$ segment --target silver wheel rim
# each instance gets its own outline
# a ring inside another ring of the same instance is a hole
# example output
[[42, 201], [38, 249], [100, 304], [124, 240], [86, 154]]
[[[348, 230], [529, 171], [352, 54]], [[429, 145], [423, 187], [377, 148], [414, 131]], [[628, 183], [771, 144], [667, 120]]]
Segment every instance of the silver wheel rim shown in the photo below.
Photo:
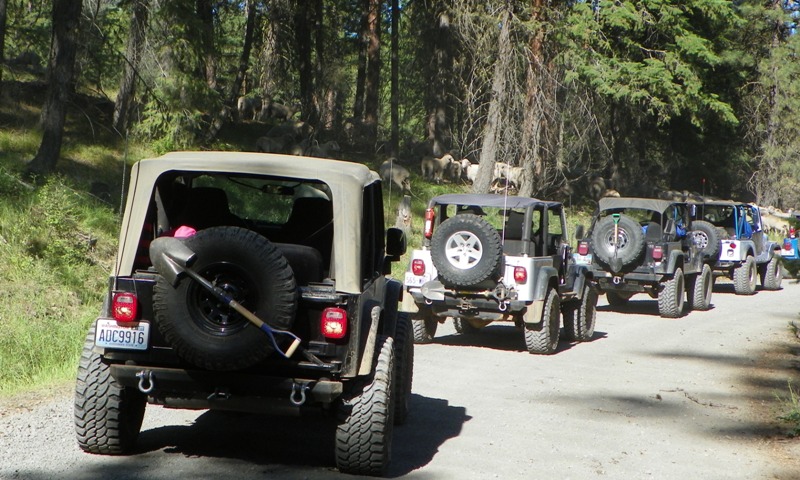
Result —
[[693, 242], [700, 250], [704, 249], [708, 246], [709, 242], [708, 236], [703, 232], [694, 232], [693, 238]]
[[[629, 243], [629, 236], [627, 232], [623, 229], [619, 227], [618, 232], [616, 239], [616, 250], [624, 250]], [[613, 253], [615, 248], [615, 242], [614, 233], [612, 229], [609, 234], [605, 240], [606, 242], [606, 246], [609, 252]]]
[[459, 231], [450, 236], [447, 240], [445, 247], [445, 256], [450, 264], [456, 268], [464, 270], [474, 267], [481, 259], [483, 255], [483, 250], [481, 241], [476, 235], [471, 232], [465, 231]]

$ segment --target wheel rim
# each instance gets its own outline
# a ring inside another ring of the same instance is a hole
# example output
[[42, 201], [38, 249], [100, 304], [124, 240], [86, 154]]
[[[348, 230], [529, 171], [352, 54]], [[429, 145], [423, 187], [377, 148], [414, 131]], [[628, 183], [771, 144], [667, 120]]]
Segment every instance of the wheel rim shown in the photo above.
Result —
[[[187, 296], [187, 307], [195, 324], [206, 333], [216, 336], [230, 336], [240, 331], [248, 325], [248, 321], [234, 310], [196, 282], [192, 282], [188, 287]], [[230, 263], [220, 263], [205, 267], [199, 274], [221, 289], [231, 298], [245, 307], [258, 304], [258, 296], [257, 291], [249, 277], [243, 269]]]
[[450, 236], [447, 241], [445, 247], [445, 256], [450, 264], [459, 269], [469, 269], [475, 266], [481, 259], [483, 255], [483, 247], [479, 238], [471, 232], [465, 231], [459, 231]]
[[709, 241], [708, 235], [704, 232], [698, 232], [694, 232], [693, 237], [693, 242], [698, 248], [702, 250], [707, 248]]
[[757, 272], [756, 265], [754, 261], [751, 261], [750, 265], [749, 272], [748, 282], [752, 290], [753, 289], [754, 289], [756, 284], [757, 278]]
[[[616, 249], [619, 250], [625, 249], [630, 243], [630, 237], [628, 233], [625, 229], [619, 228], [616, 238]], [[615, 241], [613, 228], [604, 239], [605, 246], [607, 250], [611, 253], [613, 253], [615, 248]]]

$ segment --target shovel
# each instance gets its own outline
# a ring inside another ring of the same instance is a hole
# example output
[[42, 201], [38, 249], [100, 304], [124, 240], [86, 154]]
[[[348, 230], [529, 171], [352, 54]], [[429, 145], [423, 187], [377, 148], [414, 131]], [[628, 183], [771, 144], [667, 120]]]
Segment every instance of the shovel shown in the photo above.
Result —
[[[173, 237], [160, 237], [152, 241], [150, 248], [150, 257], [153, 264], [161, 276], [174, 287], [178, 282], [180, 275], [184, 273], [197, 282], [221, 301], [244, 317], [267, 335], [274, 348], [285, 358], [289, 358], [300, 346], [300, 338], [291, 332], [272, 328], [226, 293], [223, 289], [216, 286], [190, 268], [198, 256], [180, 240]], [[284, 351], [278, 347], [275, 337], [277, 335], [289, 336], [292, 340], [290, 346]], [[301, 349], [304, 356], [315, 363], [322, 364], [320, 360], [305, 350]]]

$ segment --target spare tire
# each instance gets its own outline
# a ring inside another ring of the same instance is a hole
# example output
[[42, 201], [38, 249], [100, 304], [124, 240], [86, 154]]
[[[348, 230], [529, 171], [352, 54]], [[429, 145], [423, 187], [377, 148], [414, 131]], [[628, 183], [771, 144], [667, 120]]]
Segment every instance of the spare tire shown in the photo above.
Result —
[[[192, 364], [202, 368], [221, 371], [247, 368], [268, 357], [274, 350], [267, 336], [258, 328], [191, 278], [183, 276], [175, 288], [159, 276], [154, 289], [153, 300], [154, 310], [160, 332], [181, 358]], [[197, 254], [197, 260], [192, 266], [192, 270], [226, 292], [231, 297], [270, 326], [279, 329], [291, 329], [297, 306], [296, 283], [287, 260], [274, 245], [258, 233], [238, 227], [215, 227], [202, 230], [184, 240], [186, 246]]]
[[699, 248], [703, 255], [709, 258], [718, 258], [721, 247], [719, 232], [717, 228], [712, 224], [706, 221], [699, 220], [692, 222], [691, 234], [694, 244]]
[[502, 248], [500, 235], [483, 217], [471, 214], [460, 214], [446, 220], [434, 231], [431, 241], [431, 253], [432, 261], [438, 272], [439, 279], [443, 284], [460, 287], [470, 287], [499, 275], [502, 257]]
[[594, 228], [591, 239], [593, 252], [598, 261], [616, 272], [622, 267], [633, 264], [639, 260], [645, 250], [644, 234], [641, 226], [633, 219], [625, 215], [620, 215], [617, 226], [617, 235], [615, 240], [615, 222], [613, 216], [609, 215], [599, 219]]

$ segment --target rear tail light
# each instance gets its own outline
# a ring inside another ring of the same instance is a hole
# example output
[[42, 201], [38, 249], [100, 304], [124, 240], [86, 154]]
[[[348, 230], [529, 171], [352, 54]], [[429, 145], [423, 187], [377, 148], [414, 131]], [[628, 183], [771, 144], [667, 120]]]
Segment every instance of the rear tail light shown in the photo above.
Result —
[[661, 261], [663, 258], [663, 250], [662, 246], [654, 246], [652, 254], [652, 257], [654, 261]]
[[323, 336], [329, 339], [341, 339], [347, 334], [347, 315], [345, 309], [331, 307], [323, 310], [321, 317], [320, 329]]
[[517, 284], [525, 284], [527, 281], [527, 270], [523, 267], [517, 265], [514, 269], [514, 279]]
[[578, 254], [583, 255], [587, 255], [589, 252], [589, 246], [588, 242], [580, 242], [577, 250]]
[[131, 322], [136, 321], [138, 313], [138, 301], [135, 294], [127, 292], [117, 292], [113, 294], [112, 303], [112, 317], [119, 322]]
[[425, 274], [426, 269], [424, 261], [420, 259], [413, 259], [411, 265], [412, 273], [416, 276], [421, 276]]
[[783, 246], [783, 250], [787, 250], [788, 251], [792, 249], [792, 245], [790, 239], [789, 241], [788, 239], [784, 241]]
[[425, 213], [424, 234], [425, 238], [431, 239], [432, 235], [433, 225], [435, 217], [435, 212], [433, 208], [428, 208]]

